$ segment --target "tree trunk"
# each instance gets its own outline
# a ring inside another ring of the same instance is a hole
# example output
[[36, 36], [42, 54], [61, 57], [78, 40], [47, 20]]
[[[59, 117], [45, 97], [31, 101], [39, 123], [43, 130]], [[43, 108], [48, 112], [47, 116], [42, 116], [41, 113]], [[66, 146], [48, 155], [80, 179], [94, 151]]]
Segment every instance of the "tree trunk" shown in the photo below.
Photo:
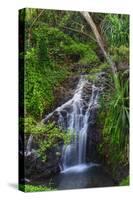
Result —
[[90, 26], [94, 34], [98, 44], [100, 47], [102, 51], [104, 56], [109, 64], [110, 64], [114, 77], [116, 77], [116, 69], [115, 65], [110, 57], [107, 53], [105, 49], [104, 48], [103, 42], [101, 37], [95, 24], [91, 16], [87, 11], [85, 11], [81, 12], [81, 13], [87, 22]]

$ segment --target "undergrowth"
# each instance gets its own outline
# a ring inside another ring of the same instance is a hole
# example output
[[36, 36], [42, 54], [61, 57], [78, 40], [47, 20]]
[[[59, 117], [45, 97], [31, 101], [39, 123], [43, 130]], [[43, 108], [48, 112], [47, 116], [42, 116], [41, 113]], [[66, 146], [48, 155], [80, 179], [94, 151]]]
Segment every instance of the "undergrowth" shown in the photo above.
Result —
[[45, 186], [35, 186], [27, 184], [24, 185], [22, 184], [19, 185], [19, 190], [23, 191], [24, 192], [36, 192], [47, 191], [51, 191], [56, 190], [54, 188]]

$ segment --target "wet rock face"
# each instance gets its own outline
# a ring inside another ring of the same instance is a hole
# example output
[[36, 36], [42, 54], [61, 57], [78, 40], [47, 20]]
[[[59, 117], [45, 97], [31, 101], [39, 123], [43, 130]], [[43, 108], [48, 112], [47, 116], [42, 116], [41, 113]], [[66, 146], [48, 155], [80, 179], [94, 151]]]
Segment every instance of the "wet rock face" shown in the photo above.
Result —
[[72, 76], [74, 77], [70, 77], [64, 81], [61, 85], [62, 86], [60, 86], [54, 90], [55, 104], [55, 108], [63, 104], [70, 99], [71, 99], [74, 93], [74, 92], [79, 80], [79, 76]]
[[88, 158], [86, 158], [88, 162], [98, 162], [99, 160], [98, 152], [97, 149], [97, 145], [100, 141], [100, 132], [99, 127], [98, 127], [96, 122], [98, 109], [97, 108], [93, 108], [90, 115], [89, 123], [88, 127], [87, 140], [87, 153], [86, 157]]
[[[61, 85], [62, 86], [60, 86], [56, 88], [55, 89], [53, 94], [55, 98], [54, 103], [55, 101], [54, 105], [51, 110], [50, 110], [46, 113], [44, 115], [44, 119], [51, 111], [55, 110], [55, 109], [63, 104], [68, 101], [73, 97], [75, 90], [79, 81], [80, 76], [78, 75], [76, 76], [70, 77], [65, 80]], [[53, 122], [57, 123], [57, 122], [59, 118], [59, 113], [56, 111], [55, 111], [48, 120], [49, 121], [43, 119], [42, 122], [45, 123], [49, 122]], [[64, 111], [69, 112], [71, 108], [69, 107], [71, 106], [67, 107], [66, 107], [63, 112], [64, 112], [63, 115], [67, 114]]]
[[[25, 165], [25, 177], [33, 182], [35, 181], [33, 180], [38, 180], [40, 178], [49, 178], [54, 174], [55, 174], [60, 171], [59, 164], [61, 156], [61, 151], [62, 145], [58, 145], [57, 147], [52, 148], [48, 151], [46, 153], [47, 156], [46, 161], [43, 161], [41, 157], [40, 158], [37, 152], [37, 149], [32, 149], [31, 147], [31, 151], [26, 155], [25, 156], [25, 161], [24, 159]], [[33, 140], [33, 144], [35, 143]]]

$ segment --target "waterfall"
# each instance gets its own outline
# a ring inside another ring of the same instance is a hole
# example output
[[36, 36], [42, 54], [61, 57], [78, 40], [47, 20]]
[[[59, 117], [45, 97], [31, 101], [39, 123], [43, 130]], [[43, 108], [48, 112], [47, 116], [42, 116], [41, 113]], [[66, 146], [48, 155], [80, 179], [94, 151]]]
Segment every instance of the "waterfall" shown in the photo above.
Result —
[[25, 156], [29, 156], [30, 155], [32, 150], [31, 147], [33, 139], [33, 136], [31, 134], [28, 139], [25, 153]]
[[89, 134], [89, 123], [91, 122], [93, 110], [96, 110], [98, 103], [99, 88], [94, 85], [90, 84], [87, 80], [85, 76], [82, 75], [80, 79], [74, 94], [72, 98], [68, 101], [59, 107], [45, 118], [44, 121], [47, 121], [55, 112], [58, 113], [58, 123], [61, 128], [69, 132], [70, 131], [75, 134], [72, 136], [70, 144], [64, 146], [63, 148], [61, 161], [62, 163], [62, 171], [67, 170], [72, 167], [79, 166], [86, 164], [86, 152], [87, 138], [87, 134]]

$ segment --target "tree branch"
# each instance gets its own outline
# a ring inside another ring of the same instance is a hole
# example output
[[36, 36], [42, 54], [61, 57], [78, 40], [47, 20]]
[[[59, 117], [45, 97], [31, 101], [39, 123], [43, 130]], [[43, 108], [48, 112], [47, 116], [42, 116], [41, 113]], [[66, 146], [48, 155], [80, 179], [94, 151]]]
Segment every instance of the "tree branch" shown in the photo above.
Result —
[[31, 29], [40, 16], [42, 15], [45, 10], [43, 9], [39, 14], [33, 21], [29, 29], [29, 33]]
[[110, 64], [114, 77], [116, 77], [116, 68], [110, 56], [109, 56], [104, 48], [103, 42], [101, 37], [95, 24], [91, 16], [87, 11], [85, 11], [81, 12], [81, 13], [87, 22], [90, 26], [94, 34], [98, 44], [102, 51], [104, 56], [109, 64]]

